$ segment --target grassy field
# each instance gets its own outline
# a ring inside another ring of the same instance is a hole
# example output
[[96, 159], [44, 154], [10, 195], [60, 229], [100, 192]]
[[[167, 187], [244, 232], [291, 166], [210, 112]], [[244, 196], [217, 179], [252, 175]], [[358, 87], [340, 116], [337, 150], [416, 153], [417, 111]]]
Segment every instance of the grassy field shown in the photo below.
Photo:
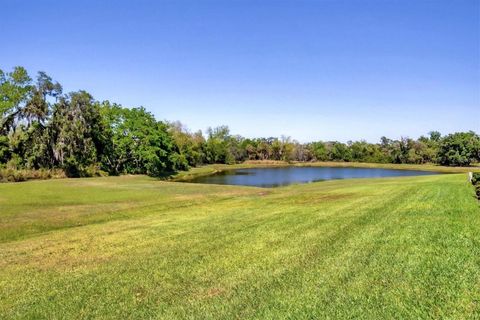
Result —
[[165, 182], [142, 176], [36, 181], [0, 185], [0, 319], [78, 319], [82, 318], [135, 319], [145, 318], [239, 319], [396, 319], [427, 318], [474, 319], [480, 317], [480, 206], [464, 173], [413, 177], [330, 181], [271, 189]]

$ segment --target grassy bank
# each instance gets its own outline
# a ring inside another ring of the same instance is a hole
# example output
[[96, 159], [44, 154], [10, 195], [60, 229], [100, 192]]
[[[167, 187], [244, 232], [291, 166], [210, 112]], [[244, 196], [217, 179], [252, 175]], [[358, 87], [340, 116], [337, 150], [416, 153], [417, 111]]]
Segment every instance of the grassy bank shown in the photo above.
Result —
[[0, 185], [0, 319], [102, 318], [106, 319], [175, 318], [203, 319], [364, 318], [479, 318], [480, 312], [480, 207], [464, 174], [331, 181], [273, 189], [164, 182], [142, 176], [36, 181]]
[[443, 173], [460, 173], [472, 171], [475, 172], [480, 172], [480, 166], [462, 167], [448, 167], [431, 164], [386, 164], [372, 163], [350, 162], [295, 162], [291, 163], [280, 161], [248, 161], [243, 163], [230, 165], [222, 164], [216, 164], [203, 166], [180, 172], [168, 178], [173, 181], [187, 181], [196, 177], [212, 174], [227, 170], [250, 168], [277, 167], [293, 166], [300, 167], [340, 167], [363, 168], [379, 168], [405, 170], [414, 170], [429, 171]]

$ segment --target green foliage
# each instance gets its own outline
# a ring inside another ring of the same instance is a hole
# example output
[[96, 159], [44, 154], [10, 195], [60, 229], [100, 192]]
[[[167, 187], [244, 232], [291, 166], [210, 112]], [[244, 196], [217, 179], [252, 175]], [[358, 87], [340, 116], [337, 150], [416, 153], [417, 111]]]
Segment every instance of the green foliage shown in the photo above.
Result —
[[173, 162], [181, 164], [186, 168], [192, 166], [194, 167], [206, 163], [204, 148], [205, 144], [205, 140], [203, 136], [201, 131], [193, 133], [189, 132], [189, 130], [179, 122], [175, 122], [168, 125], [168, 130], [178, 148], [178, 154], [174, 155], [178, 160]]
[[96, 164], [99, 158], [99, 153], [102, 152], [103, 143], [101, 137], [101, 133], [103, 130], [98, 104], [95, 103], [92, 96], [84, 91], [79, 91], [60, 98], [54, 108], [52, 120], [49, 125], [49, 129], [51, 133], [51, 142], [53, 146], [53, 157], [54, 163], [64, 169], [67, 175], [74, 177], [88, 176], [88, 172], [87, 168]]
[[0, 135], [0, 165], [1, 163], [5, 163], [9, 160], [8, 159], [10, 156], [9, 144], [8, 137], [3, 135]]
[[0, 114], [1, 118], [0, 125], [0, 134], [5, 134], [14, 127], [16, 119], [20, 118], [21, 113], [27, 102], [32, 89], [31, 83], [31, 79], [28, 75], [27, 71], [22, 67], [15, 67], [13, 71], [9, 73], [6, 73], [0, 70]]
[[475, 192], [478, 199], [480, 200], [480, 172], [476, 172], [472, 174], [472, 179], [471, 181], [475, 189]]
[[64, 178], [66, 177], [63, 170], [57, 169], [40, 169], [36, 170], [22, 169], [17, 169], [11, 166], [6, 167], [8, 168], [0, 168], [0, 182], [18, 182], [30, 180], [46, 179], [59, 178]]
[[327, 145], [329, 157], [329, 160], [334, 161], [347, 161], [347, 162], [352, 160], [352, 150], [348, 148], [349, 147], [345, 144], [340, 142], [332, 142]]
[[310, 149], [315, 160], [322, 161], [326, 161], [329, 159], [328, 152], [326, 146], [323, 142], [314, 142], [310, 144]]
[[143, 108], [126, 108], [107, 101], [100, 103], [84, 90], [63, 95], [61, 85], [42, 71], [33, 80], [23, 67], [15, 67], [12, 72], [0, 71], [0, 165], [8, 163], [12, 170], [63, 169], [69, 177], [78, 177], [102, 175], [106, 173], [113, 175], [129, 173], [162, 176], [178, 171], [205, 164], [232, 164], [250, 160], [297, 161], [323, 161], [410, 164], [437, 163], [450, 166], [465, 166], [480, 160], [480, 138], [473, 132], [457, 133], [443, 137], [439, 132], [433, 131], [417, 140], [406, 138], [393, 140], [382, 137], [380, 143], [371, 143], [360, 141], [344, 143], [336, 141], [325, 142], [319, 141], [303, 144], [288, 137], [248, 138], [232, 134], [226, 125], [208, 129], [205, 138], [201, 131], [192, 133], [180, 123], [166, 123], [156, 120], [154, 116]]
[[177, 152], [178, 148], [168, 130], [168, 126], [164, 123], [155, 120], [154, 116], [143, 108], [135, 108], [131, 109], [123, 108], [118, 105], [112, 105], [108, 102], [104, 102], [102, 106], [103, 123], [106, 125], [106, 132], [105, 136], [109, 138], [107, 148], [102, 160], [103, 167], [112, 174], [128, 173], [139, 174], [148, 174], [154, 176], [160, 176], [165, 173], [188, 168], [188, 162], [185, 156]]
[[228, 126], [221, 126], [216, 128], [208, 128], [207, 133], [208, 137], [206, 143], [205, 152], [206, 150], [206, 160], [210, 163], [225, 163], [230, 164], [235, 162], [235, 158], [231, 151], [234, 146], [235, 141], [230, 134]]
[[439, 149], [438, 156], [439, 163], [442, 165], [453, 166], [468, 166], [473, 162], [480, 161], [480, 137], [472, 131], [468, 132], [460, 132], [449, 135], [442, 139]]
[[382, 162], [380, 163], [386, 162], [385, 156], [382, 152], [381, 148], [377, 145], [368, 143], [365, 141], [358, 141], [356, 142], [350, 142], [349, 147], [351, 151], [351, 160], [358, 162]]
[[472, 184], [480, 184], [480, 172], [474, 172], [472, 175]]

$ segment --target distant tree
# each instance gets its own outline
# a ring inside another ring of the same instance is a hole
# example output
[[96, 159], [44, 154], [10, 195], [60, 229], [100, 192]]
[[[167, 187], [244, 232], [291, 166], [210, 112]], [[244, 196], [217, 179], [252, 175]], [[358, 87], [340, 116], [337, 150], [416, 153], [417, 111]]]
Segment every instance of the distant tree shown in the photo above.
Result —
[[46, 125], [52, 113], [53, 105], [62, 94], [62, 86], [57, 82], [53, 82], [52, 78], [43, 72], [39, 72], [35, 83], [31, 88], [31, 94], [24, 108], [21, 113], [21, 118], [25, 120], [26, 124], [26, 135], [24, 155], [24, 166], [28, 168], [33, 168], [52, 167], [51, 155], [48, 148], [51, 131], [48, 131]]
[[431, 131], [429, 132], [430, 140], [435, 142], [437, 143], [440, 142], [440, 141], [442, 137], [440, 132], [436, 131]]
[[277, 161], [281, 160], [282, 154], [282, 145], [281, 141], [277, 138], [271, 138], [269, 139], [270, 151], [270, 159], [273, 160]]
[[0, 117], [1, 115], [0, 123], [0, 133], [6, 135], [14, 129], [16, 122], [21, 116], [29, 99], [32, 89], [31, 79], [26, 70], [22, 67], [15, 67], [13, 71], [9, 73], [6, 73], [0, 69]]
[[37, 78], [36, 84], [31, 87], [30, 97], [21, 113], [22, 118], [26, 119], [29, 124], [35, 121], [43, 126], [50, 112], [51, 105], [48, 99], [50, 97], [57, 99], [62, 93], [62, 86], [57, 82], [53, 82], [52, 78], [48, 76], [45, 72], [39, 72]]
[[327, 147], [329, 160], [336, 161], [347, 161], [347, 162], [352, 160], [351, 150], [349, 148], [346, 144], [340, 142], [334, 141], [335, 142], [330, 142]]
[[103, 149], [103, 143], [101, 138], [103, 129], [99, 107], [90, 94], [84, 91], [79, 91], [60, 97], [59, 102], [54, 106], [53, 117], [48, 129], [51, 133], [51, 139], [53, 161], [66, 171], [67, 175], [74, 177], [89, 175], [88, 170], [98, 162], [101, 153]]
[[101, 108], [107, 130], [110, 137], [111, 145], [108, 147], [109, 153], [103, 156], [102, 164], [112, 174], [128, 173], [137, 174], [148, 174], [154, 176], [159, 176], [166, 173], [178, 170], [182, 170], [188, 168], [188, 164], [182, 158], [178, 148], [168, 130], [169, 128], [167, 124], [155, 120], [154, 116], [143, 108], [137, 108], [127, 109], [115, 104], [104, 102]]
[[354, 142], [349, 142], [349, 146], [351, 153], [352, 161], [365, 162], [378, 162], [382, 163], [387, 161], [379, 145], [375, 144], [368, 143], [365, 141], [356, 141]]
[[242, 162], [246, 160], [247, 159], [247, 155], [246, 151], [242, 146], [244, 138], [242, 136], [238, 135], [233, 135], [228, 138], [228, 152], [233, 159], [233, 162]]
[[258, 140], [257, 147], [257, 159], [262, 160], [271, 159], [272, 157], [272, 152], [271, 143], [268, 139], [262, 138]]
[[441, 140], [438, 153], [438, 160], [441, 165], [454, 166], [468, 166], [473, 162], [480, 161], [480, 137], [472, 131], [468, 132], [460, 132], [447, 135]]
[[52, 99], [56, 99], [62, 92], [61, 85], [55, 82], [44, 72], [39, 72], [35, 84], [23, 67], [15, 67], [11, 73], [4, 73], [0, 69], [0, 162], [6, 162], [12, 160], [15, 167], [35, 168], [48, 167], [52, 164], [47, 154], [48, 146], [48, 135], [45, 125], [51, 112], [52, 104]]
[[419, 154], [420, 155], [422, 159], [422, 163], [433, 163], [437, 161], [437, 156], [439, 144], [439, 142], [435, 136], [432, 140], [432, 136], [428, 137], [422, 136], [415, 142], [415, 147], [417, 154]]
[[294, 160], [295, 141], [292, 141], [291, 137], [285, 136], [281, 136], [280, 145], [281, 145], [280, 160], [288, 162]]
[[205, 156], [204, 152], [205, 144], [205, 140], [202, 135], [201, 131], [195, 133], [191, 133], [183, 124], [177, 121], [177, 122], [168, 123], [169, 127], [169, 131], [174, 141], [177, 146], [179, 151], [179, 155], [178, 162], [186, 162], [186, 166], [196, 166], [201, 164], [205, 162]]
[[231, 143], [230, 129], [226, 126], [221, 126], [214, 128], [208, 128], [207, 133], [208, 137], [206, 143], [206, 158], [209, 163], [228, 163], [230, 164], [235, 162], [235, 158], [230, 149]]
[[246, 159], [251, 160], [256, 160], [257, 158], [257, 147], [258, 143], [257, 140], [253, 139], [247, 139], [249, 138], [243, 140], [241, 144], [241, 148], [245, 150], [245, 153]]
[[300, 161], [304, 162], [311, 161], [314, 159], [313, 155], [309, 146], [309, 144], [303, 144], [296, 142], [294, 144], [293, 159], [297, 161]]

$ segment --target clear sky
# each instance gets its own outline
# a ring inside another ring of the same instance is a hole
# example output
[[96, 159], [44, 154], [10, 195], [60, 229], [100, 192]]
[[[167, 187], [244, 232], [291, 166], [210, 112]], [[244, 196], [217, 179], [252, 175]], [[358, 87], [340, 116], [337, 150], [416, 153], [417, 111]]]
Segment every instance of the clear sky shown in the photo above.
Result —
[[32, 1], [0, 0], [0, 68], [8, 72], [14, 65], [22, 65], [32, 73], [43, 70], [61, 83], [66, 91], [86, 89], [98, 100], [109, 100], [129, 107], [143, 105], [159, 119], [179, 120], [194, 130], [225, 124], [234, 132], [248, 137], [288, 135], [301, 141], [365, 139], [374, 143], [383, 135], [395, 138], [406, 136], [415, 138], [432, 130], [444, 133], [465, 130], [480, 131], [480, 1], [437, 0], [263, 1], [181, 1]]

